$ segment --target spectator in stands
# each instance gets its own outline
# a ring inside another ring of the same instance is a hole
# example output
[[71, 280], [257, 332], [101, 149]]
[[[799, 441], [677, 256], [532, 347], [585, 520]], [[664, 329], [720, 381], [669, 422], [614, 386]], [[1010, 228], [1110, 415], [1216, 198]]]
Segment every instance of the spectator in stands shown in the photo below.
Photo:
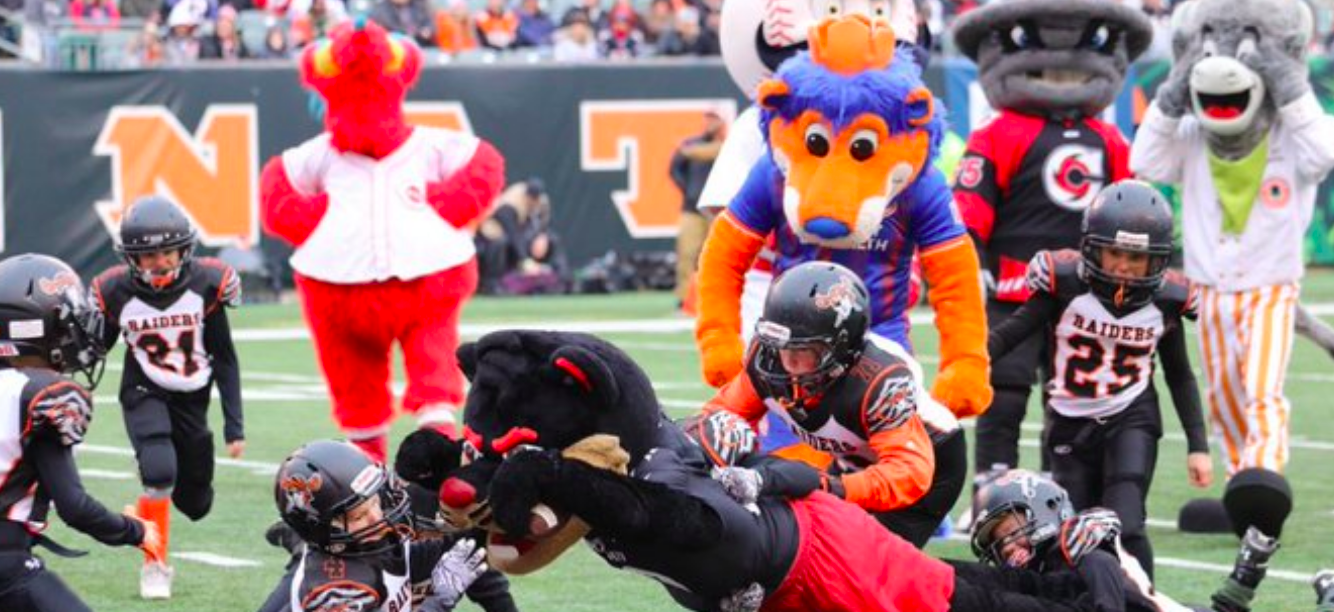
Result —
[[169, 12], [167, 21], [168, 33], [163, 46], [163, 60], [168, 65], [181, 66], [195, 63], [200, 57], [200, 41], [198, 37], [198, 29], [200, 18], [197, 6], [190, 0], [180, 0]]
[[711, 44], [709, 39], [703, 35], [701, 15], [697, 9], [687, 6], [677, 11], [672, 29], [668, 30], [658, 42], [657, 51], [659, 55], [670, 56], [700, 56], [716, 54], [716, 37]]
[[674, 28], [675, 13], [671, 0], [651, 0], [648, 13], [644, 20], [643, 27], [644, 40], [646, 44], [657, 47], [663, 36]]
[[619, 4], [610, 11], [608, 28], [599, 31], [598, 35], [600, 48], [602, 56], [613, 60], [621, 60], [637, 57], [643, 53], [643, 36], [637, 26], [638, 18], [632, 7], [627, 3]]
[[371, 11], [370, 18], [389, 31], [401, 33], [410, 36], [420, 45], [424, 47], [434, 46], [436, 37], [434, 17], [428, 0], [381, 0]]
[[251, 54], [239, 34], [236, 23], [238, 13], [231, 5], [223, 5], [218, 12], [218, 17], [214, 27], [214, 33], [202, 39], [199, 53], [200, 59], [209, 59], [233, 61], [250, 58]]
[[162, 11], [170, 22], [174, 12], [178, 10], [186, 11], [191, 15], [193, 23], [197, 26], [214, 21], [217, 15], [218, 0], [164, 0], [162, 7]]
[[162, 0], [118, 0], [117, 5], [122, 17], [128, 19], [137, 19], [161, 21], [161, 16]]
[[437, 44], [444, 53], [456, 54], [478, 48], [476, 24], [465, 0], [451, 0], [448, 9], [438, 11], [436, 15], [437, 35]]
[[231, 6], [238, 14], [247, 11], [262, 9], [265, 5], [264, 0], [231, 0], [219, 0], [220, 8], [223, 6]]
[[542, 7], [541, 0], [522, 0], [518, 13], [519, 21], [516, 46], [521, 47], [550, 47], [553, 43], [553, 34], [556, 28], [555, 24], [548, 13]]
[[593, 28], [594, 32], [598, 32], [604, 29], [608, 23], [608, 15], [602, 6], [602, 0], [580, 0], [579, 4], [568, 9], [562, 17], [561, 22], [562, 27], [568, 26], [576, 16], [582, 14], [588, 24]]
[[73, 0], [69, 7], [69, 15], [77, 29], [84, 30], [114, 29], [119, 26], [120, 15], [115, 0]]
[[69, 5], [65, 0], [26, 0], [24, 7], [24, 27], [33, 29], [38, 32], [42, 42], [42, 51], [43, 57], [47, 58], [47, 64], [54, 67], [59, 61], [57, 29], [61, 20], [67, 18]]
[[486, 0], [485, 8], [476, 15], [476, 25], [481, 46], [498, 51], [503, 51], [512, 48], [516, 43], [519, 19], [515, 12], [508, 9], [505, 4], [506, 0]]
[[714, 56], [721, 55], [720, 31], [721, 23], [721, 12], [716, 10], [703, 11], [703, 26], [701, 30], [698, 46], [701, 55]]
[[[699, 256], [710, 226], [709, 219], [697, 209], [697, 203], [726, 135], [726, 123], [719, 112], [711, 110], [704, 114], [704, 132], [685, 140], [677, 149], [670, 164], [670, 175], [673, 182], [682, 192], [682, 210], [676, 242], [676, 291], [679, 307], [692, 303], [690, 297], [698, 264]], [[680, 11], [695, 10], [687, 7]]]
[[157, 22], [151, 19], [146, 21], [138, 36], [130, 42], [126, 59], [126, 68], [148, 68], [160, 65], [163, 61], [164, 51], [159, 29]]
[[501, 194], [487, 219], [480, 225], [475, 241], [478, 252], [479, 274], [479, 294], [497, 294], [563, 293], [568, 285], [568, 268], [564, 252], [559, 240], [551, 228], [551, 205], [541, 178], [533, 177], [512, 185]]
[[293, 46], [300, 47], [319, 38], [325, 37], [337, 25], [348, 19], [345, 6], [342, 0], [294, 0], [289, 6], [288, 13], [291, 24], [290, 30]]
[[[10, 15], [18, 15], [22, 13], [25, 7], [24, 0], [0, 0], [0, 39], [16, 46], [20, 43], [20, 26], [21, 20], [17, 19], [11, 20]], [[8, 58], [14, 55], [4, 49], [0, 49], [0, 58]]]
[[577, 11], [571, 14], [567, 24], [555, 33], [554, 38], [553, 60], [560, 62], [588, 62], [597, 60], [599, 56], [599, 49], [595, 33], [588, 17], [582, 12]]
[[259, 57], [265, 59], [288, 59], [292, 57], [293, 51], [288, 41], [287, 35], [284, 28], [279, 23], [273, 23], [268, 26], [265, 37], [265, 43], [259, 53]]

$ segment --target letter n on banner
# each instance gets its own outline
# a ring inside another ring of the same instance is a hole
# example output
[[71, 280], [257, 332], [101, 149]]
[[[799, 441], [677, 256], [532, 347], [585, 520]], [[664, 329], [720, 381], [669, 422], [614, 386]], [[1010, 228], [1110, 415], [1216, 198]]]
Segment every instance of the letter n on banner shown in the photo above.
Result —
[[461, 103], [455, 102], [406, 102], [404, 106], [404, 112], [407, 123], [418, 126], [446, 128], [472, 134], [473, 130], [465, 109]]
[[681, 193], [670, 180], [669, 167], [672, 156], [682, 141], [703, 131], [705, 111], [716, 111], [729, 122], [735, 117], [735, 102], [730, 99], [585, 101], [580, 104], [581, 169], [585, 171], [619, 171], [627, 173], [626, 189], [612, 191], [611, 199], [632, 238], [661, 238], [676, 236], [681, 207]]
[[258, 146], [256, 110], [254, 105], [215, 104], [207, 108], [194, 134], [189, 134], [176, 117], [163, 106], [117, 106], [112, 108], [94, 146], [93, 154], [111, 157], [113, 198], [96, 202], [94, 208], [110, 234], [115, 235], [126, 207], [142, 196], [155, 194], [170, 198], [183, 208], [199, 229], [202, 241], [211, 246], [239, 243], [255, 244], [259, 236], [258, 205]]

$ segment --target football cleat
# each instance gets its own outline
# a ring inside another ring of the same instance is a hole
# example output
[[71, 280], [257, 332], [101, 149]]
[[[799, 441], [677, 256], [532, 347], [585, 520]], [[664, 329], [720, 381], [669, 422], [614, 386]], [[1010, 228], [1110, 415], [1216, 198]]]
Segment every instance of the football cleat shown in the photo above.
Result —
[[1243, 536], [1240, 548], [1233, 568], [1232, 577], [1239, 583], [1249, 588], [1255, 589], [1263, 579], [1267, 570], [1270, 559], [1280, 546], [1278, 539], [1267, 536], [1255, 527], [1250, 527]]
[[150, 562], [144, 564], [141, 569], [140, 590], [140, 597], [147, 600], [165, 600], [171, 598], [171, 587], [174, 570], [162, 562]]
[[1317, 573], [1314, 578], [1312, 585], [1316, 593], [1318, 610], [1334, 610], [1334, 569], [1325, 569]]

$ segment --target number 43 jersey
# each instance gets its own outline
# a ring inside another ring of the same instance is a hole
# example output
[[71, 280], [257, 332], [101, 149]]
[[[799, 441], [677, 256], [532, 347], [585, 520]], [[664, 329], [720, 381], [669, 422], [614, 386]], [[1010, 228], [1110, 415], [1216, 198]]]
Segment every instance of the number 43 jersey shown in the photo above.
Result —
[[1155, 353], [1159, 355], [1170, 381], [1177, 379], [1178, 370], [1189, 372], [1182, 333], [1182, 318], [1195, 318], [1195, 294], [1189, 282], [1176, 271], [1169, 271], [1152, 301], [1140, 307], [1123, 311], [1109, 307], [1092, 292], [1080, 274], [1081, 258], [1076, 250], [1040, 251], [1030, 263], [1027, 279], [1032, 295], [1015, 316], [993, 329], [988, 340], [993, 358], [1008, 351], [1014, 344], [1041, 329], [1048, 330], [1053, 355], [1047, 385], [1050, 407], [1063, 416], [1074, 418], [1104, 418], [1120, 413], [1152, 385]]
[[183, 277], [167, 290], [156, 292], [135, 281], [126, 265], [117, 266], [96, 277], [92, 287], [92, 299], [105, 315], [107, 327], [104, 338], [109, 348], [114, 343], [116, 335], [123, 335], [128, 349], [124, 385], [139, 383], [144, 379], [163, 390], [178, 392], [198, 391], [212, 382], [216, 353], [232, 351], [230, 334], [222, 307], [239, 305], [241, 291], [239, 277], [231, 267], [213, 258], [196, 258], [182, 270]]

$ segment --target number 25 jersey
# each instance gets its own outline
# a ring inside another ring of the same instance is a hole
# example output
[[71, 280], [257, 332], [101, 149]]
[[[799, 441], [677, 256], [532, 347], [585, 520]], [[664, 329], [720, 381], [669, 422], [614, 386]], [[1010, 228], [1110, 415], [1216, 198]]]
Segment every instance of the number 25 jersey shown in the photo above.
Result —
[[186, 392], [196, 391], [210, 384], [213, 375], [212, 358], [206, 333], [210, 316], [223, 307], [238, 305], [241, 293], [239, 276], [230, 266], [212, 258], [195, 258], [182, 273], [187, 276], [165, 291], [154, 292], [135, 282], [126, 264], [113, 267], [97, 277], [92, 284], [93, 301], [106, 317], [108, 346], [114, 342], [117, 329], [124, 338], [131, 358], [126, 358], [126, 382], [135, 380], [139, 372], [156, 386], [167, 391]]
[[[1195, 292], [1187, 280], [1177, 272], [1169, 270], [1161, 287], [1150, 302], [1138, 308], [1117, 312], [1110, 308], [1092, 292], [1080, 273], [1081, 259], [1077, 250], [1040, 251], [1028, 268], [1028, 283], [1034, 294], [1019, 318], [1045, 319], [1052, 331], [1052, 362], [1047, 386], [1050, 408], [1064, 416], [1074, 418], [1104, 418], [1120, 413], [1152, 385], [1155, 355], [1159, 353], [1166, 336], [1181, 334], [1182, 318], [1195, 319]], [[1022, 323], [1000, 325], [995, 331], [1001, 336], [1013, 336]], [[1189, 369], [1189, 363], [1159, 354], [1165, 366]], [[989, 346], [1005, 351], [999, 346], [1014, 344], [1010, 337], [1001, 342], [989, 342]]]

